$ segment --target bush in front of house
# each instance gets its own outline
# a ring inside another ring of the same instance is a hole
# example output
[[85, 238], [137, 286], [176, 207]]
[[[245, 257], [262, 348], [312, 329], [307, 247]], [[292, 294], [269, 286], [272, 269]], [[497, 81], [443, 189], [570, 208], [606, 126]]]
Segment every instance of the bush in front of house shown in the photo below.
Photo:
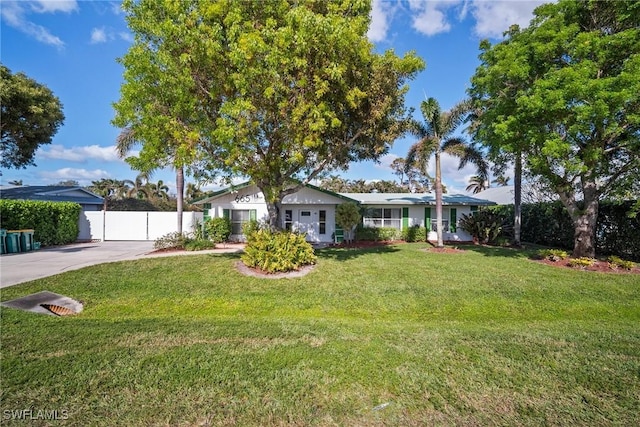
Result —
[[500, 237], [509, 236], [512, 230], [512, 226], [507, 217], [491, 210], [487, 209], [467, 215], [463, 214], [459, 222], [459, 227], [468, 233], [473, 237], [474, 241], [483, 244], [493, 244], [497, 242]]
[[190, 241], [189, 237], [186, 234], [177, 232], [172, 232], [162, 236], [154, 241], [154, 249], [158, 250], [179, 249], [185, 249], [186, 244]]
[[205, 227], [206, 233], [209, 239], [216, 243], [222, 243], [228, 241], [231, 234], [232, 229], [231, 224], [229, 218], [221, 217], [211, 218], [205, 223]]
[[427, 242], [427, 231], [425, 227], [413, 226], [412, 227], [406, 228], [402, 230], [402, 239], [406, 242]]
[[241, 257], [244, 264], [249, 267], [256, 268], [269, 273], [286, 272], [298, 270], [306, 265], [315, 264], [317, 259], [312, 246], [307, 242], [303, 234], [279, 231], [274, 232], [267, 229], [261, 229], [247, 236], [247, 244]]
[[78, 238], [79, 228], [78, 224], [81, 211], [81, 205], [71, 202], [62, 202], [15, 200], [2, 199], [0, 203], [0, 228], [11, 230], [34, 229], [34, 241], [40, 242], [42, 246], [61, 245], [75, 242]]
[[394, 228], [388, 227], [368, 227], [359, 225], [356, 231], [356, 240], [361, 241], [393, 241], [402, 239], [402, 234], [400, 230]]

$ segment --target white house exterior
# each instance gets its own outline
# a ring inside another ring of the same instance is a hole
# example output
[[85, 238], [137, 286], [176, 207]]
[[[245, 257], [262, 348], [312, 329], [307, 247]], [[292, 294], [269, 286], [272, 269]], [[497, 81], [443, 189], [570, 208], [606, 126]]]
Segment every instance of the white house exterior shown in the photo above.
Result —
[[[402, 230], [411, 227], [426, 227], [429, 231], [428, 240], [436, 240], [435, 197], [431, 194], [393, 193], [334, 193], [309, 185], [296, 192], [285, 197], [282, 204], [282, 228], [306, 233], [309, 242], [334, 242], [341, 231], [335, 222], [335, 210], [337, 205], [347, 202], [354, 202], [362, 208], [364, 226], [375, 227], [388, 227]], [[262, 194], [256, 185], [247, 183], [223, 190], [212, 196], [195, 202], [204, 206], [204, 220], [216, 217], [228, 217], [232, 224], [232, 239], [242, 240], [242, 224], [250, 220], [267, 221], [268, 217], [267, 207]], [[495, 205], [492, 202], [463, 195], [444, 195], [443, 200], [443, 215], [444, 241], [472, 241], [471, 236], [457, 227], [458, 221], [463, 214], [469, 214], [480, 206]]]

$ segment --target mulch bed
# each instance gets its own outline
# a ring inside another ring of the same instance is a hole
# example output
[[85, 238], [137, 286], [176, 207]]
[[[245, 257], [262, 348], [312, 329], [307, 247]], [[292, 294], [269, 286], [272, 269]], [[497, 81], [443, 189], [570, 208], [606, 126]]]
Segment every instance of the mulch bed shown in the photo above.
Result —
[[282, 273], [269, 273], [259, 269], [253, 268], [247, 266], [241, 261], [237, 261], [235, 264], [236, 269], [242, 274], [247, 276], [270, 279], [293, 278], [301, 277], [305, 276], [312, 271], [315, 267], [315, 265], [308, 265], [301, 268], [300, 270]]
[[596, 260], [593, 265], [584, 267], [573, 267], [569, 265], [569, 261], [568, 259], [557, 261], [552, 261], [547, 259], [537, 260], [532, 260], [532, 261], [548, 265], [555, 267], [576, 270], [591, 271], [605, 273], [630, 274], [640, 274], [640, 267], [637, 266], [630, 270], [619, 268], [612, 268], [608, 262], [604, 260]]

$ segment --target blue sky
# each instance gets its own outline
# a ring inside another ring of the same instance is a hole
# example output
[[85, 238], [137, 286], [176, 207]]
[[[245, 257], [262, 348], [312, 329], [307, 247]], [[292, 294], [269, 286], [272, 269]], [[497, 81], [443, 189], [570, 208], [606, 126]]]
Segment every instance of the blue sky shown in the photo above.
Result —
[[[41, 146], [36, 155], [36, 168], [2, 170], [1, 185], [13, 180], [20, 180], [29, 185], [49, 185], [64, 180], [77, 180], [84, 186], [102, 178], [133, 179], [137, 173], [115, 155], [114, 144], [119, 131], [109, 123], [114, 115], [112, 103], [118, 100], [123, 70], [116, 60], [127, 52], [133, 38], [127, 27], [119, 2], [60, 0], [19, 1], [15, 2], [2, 0], [0, 4], [1, 19], [0, 34], [0, 61], [14, 73], [22, 72], [51, 89], [62, 102], [66, 119], [50, 145]], [[385, 1], [373, 0], [372, 21], [368, 36], [378, 51], [393, 49], [399, 56], [412, 49], [427, 62], [426, 69], [411, 82], [406, 105], [417, 109], [424, 97], [435, 97], [445, 110], [464, 98], [470, 79], [478, 65], [479, 43], [485, 37], [496, 43], [511, 24], [528, 25], [533, 9], [544, 1], [537, 0], [486, 1], [482, 0], [419, 0]], [[396, 179], [388, 166], [395, 157], [404, 157], [414, 139], [404, 138], [397, 141], [380, 164], [368, 163], [353, 164], [348, 171], [338, 173], [347, 179]], [[450, 193], [463, 192], [473, 171], [470, 166], [458, 172], [456, 159], [443, 157], [443, 180]], [[174, 174], [169, 170], [156, 172], [152, 180], [162, 179], [174, 189]]]

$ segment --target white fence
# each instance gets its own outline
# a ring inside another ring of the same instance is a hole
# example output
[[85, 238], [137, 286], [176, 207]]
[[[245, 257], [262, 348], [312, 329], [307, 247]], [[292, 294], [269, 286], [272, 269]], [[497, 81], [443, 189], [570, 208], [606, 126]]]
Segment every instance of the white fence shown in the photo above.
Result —
[[[166, 234], [177, 231], [177, 212], [146, 212], [124, 211], [87, 211], [81, 213], [79, 221], [79, 230], [78, 241], [99, 240], [103, 241], [112, 240], [135, 241], [153, 241]], [[183, 212], [182, 232], [191, 232], [196, 221], [203, 222], [203, 212]]]

